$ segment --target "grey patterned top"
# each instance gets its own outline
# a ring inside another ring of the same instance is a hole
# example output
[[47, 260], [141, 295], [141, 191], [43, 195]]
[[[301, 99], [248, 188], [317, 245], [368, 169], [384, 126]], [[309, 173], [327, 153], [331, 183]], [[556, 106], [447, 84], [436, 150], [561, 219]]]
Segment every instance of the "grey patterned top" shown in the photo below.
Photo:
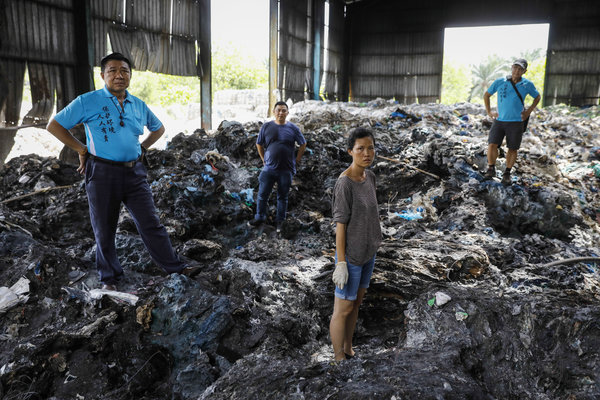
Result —
[[375, 255], [382, 238], [376, 195], [376, 180], [375, 175], [371, 170], [366, 170], [366, 181], [358, 182], [354, 181], [347, 176], [340, 176], [335, 185], [333, 199], [333, 221], [347, 225], [346, 236], [346, 261], [355, 265], [363, 265]]

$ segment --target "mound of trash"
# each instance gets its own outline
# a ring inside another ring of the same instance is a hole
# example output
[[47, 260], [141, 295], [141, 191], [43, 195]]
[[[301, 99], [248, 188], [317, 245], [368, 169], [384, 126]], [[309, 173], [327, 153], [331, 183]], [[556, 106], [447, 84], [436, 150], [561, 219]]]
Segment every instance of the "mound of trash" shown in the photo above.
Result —
[[[150, 150], [148, 177], [160, 216], [179, 254], [203, 266], [198, 276], [168, 275], [154, 265], [125, 209], [120, 214], [116, 243], [125, 274], [117, 292], [101, 290], [94, 264], [95, 248], [83, 182], [75, 167], [53, 158], [30, 155], [12, 159], [0, 169], [0, 399], [396, 399], [594, 399], [600, 397], [598, 356], [600, 300], [600, 120], [598, 107], [572, 110], [560, 105], [537, 111], [530, 121], [509, 187], [483, 178], [490, 121], [482, 106], [463, 103], [454, 105], [422, 104], [403, 105], [380, 99], [365, 104], [306, 101], [292, 106], [289, 120], [299, 125], [307, 140], [307, 150], [299, 165], [289, 197], [289, 217], [279, 235], [274, 227], [275, 192], [271, 198], [269, 222], [256, 230], [246, 224], [253, 217], [261, 162], [254, 145], [261, 123], [225, 121], [214, 131], [175, 136], [164, 150]], [[378, 252], [373, 278], [360, 313], [354, 340], [356, 358], [333, 364], [328, 328], [333, 305], [334, 229], [331, 219], [331, 193], [337, 177], [352, 162], [343, 145], [349, 128], [367, 126], [375, 133], [377, 157], [372, 168], [377, 177], [377, 192], [384, 240]], [[504, 153], [501, 149], [497, 171], [503, 172]]]

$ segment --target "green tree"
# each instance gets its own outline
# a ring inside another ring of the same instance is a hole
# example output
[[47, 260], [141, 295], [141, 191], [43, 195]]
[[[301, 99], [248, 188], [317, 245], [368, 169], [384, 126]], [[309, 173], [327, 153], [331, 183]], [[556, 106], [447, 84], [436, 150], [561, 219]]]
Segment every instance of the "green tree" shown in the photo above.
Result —
[[525, 50], [520, 54], [518, 58], [522, 58], [526, 60], [530, 66], [534, 61], [536, 61], [540, 59], [545, 58], [545, 55], [542, 48], [535, 48], [537, 49], [533, 49]]
[[442, 93], [441, 99], [443, 104], [452, 104], [465, 101], [468, 97], [470, 85], [469, 72], [467, 69], [459, 65], [448, 62], [443, 64]]
[[472, 84], [467, 101], [472, 102], [482, 103], [484, 91], [488, 89], [495, 79], [502, 77], [510, 72], [510, 62], [494, 54], [489, 56], [484, 62], [476, 66], [472, 66], [471, 73], [471, 80]]
[[213, 91], [228, 89], [249, 89], [266, 88], [268, 81], [268, 70], [265, 66], [264, 60], [262, 61], [250, 56], [245, 56], [240, 50], [236, 48], [231, 44], [223, 46], [214, 46], [212, 56], [212, 75]]
[[[175, 104], [181, 104], [196, 103], [200, 102], [200, 81], [198, 77], [186, 77], [162, 74], [146, 71], [133, 70], [132, 72], [130, 85], [128, 91], [148, 104], [153, 105], [167, 106]], [[94, 79], [96, 89], [104, 87], [104, 83], [100, 76], [100, 67], [94, 68]]]
[[[546, 66], [546, 57], [542, 57], [544, 58], [539, 58], [529, 64], [528, 69], [525, 75], [524, 75], [528, 80], [532, 81], [542, 97], [543, 97], [544, 85], [545, 74]], [[529, 97], [526, 98], [529, 99]]]

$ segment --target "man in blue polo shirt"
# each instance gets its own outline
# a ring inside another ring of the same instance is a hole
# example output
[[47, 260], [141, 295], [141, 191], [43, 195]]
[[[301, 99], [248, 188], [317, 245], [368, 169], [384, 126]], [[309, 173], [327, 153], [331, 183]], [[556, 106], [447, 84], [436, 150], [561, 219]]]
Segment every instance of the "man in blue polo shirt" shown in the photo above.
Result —
[[[522, 77], [527, 70], [527, 61], [523, 59], [517, 59], [512, 63], [511, 75], [495, 80], [485, 93], [483, 98], [487, 113], [494, 121], [489, 133], [487, 158], [488, 162], [488, 168], [485, 174], [486, 179], [491, 179], [496, 176], [495, 163], [498, 156], [498, 147], [502, 144], [505, 135], [508, 149], [506, 157], [506, 167], [501, 180], [503, 185], [511, 185], [511, 169], [514, 165], [517, 157], [517, 153], [521, 143], [525, 122], [540, 101], [540, 95], [532, 82]], [[491, 112], [490, 97], [498, 91], [498, 112]], [[529, 108], [524, 107], [524, 98], [528, 95], [534, 98], [533, 102]]]
[[[288, 198], [293, 176], [296, 172], [296, 166], [300, 161], [306, 147], [306, 141], [299, 128], [292, 123], [286, 121], [288, 113], [288, 107], [285, 102], [280, 101], [275, 104], [273, 111], [276, 120], [264, 123], [257, 138], [256, 146], [264, 166], [259, 176], [259, 189], [257, 197], [257, 209], [255, 217], [249, 224], [256, 227], [266, 221], [267, 203], [274, 184], [277, 183], [277, 205], [276, 226], [277, 232], [281, 231], [283, 223], [286, 217]], [[296, 143], [300, 146], [295, 157], [294, 153]]]
[[[90, 217], [96, 241], [96, 264], [104, 290], [114, 290], [123, 270], [117, 258], [115, 243], [115, 238], [121, 203], [128, 209], [145, 245], [154, 261], [168, 273], [180, 273], [191, 276], [199, 272], [198, 268], [189, 267], [181, 261], [173, 249], [165, 228], [160, 222], [155, 209], [151, 190], [146, 179], [147, 172], [142, 160], [144, 152], [161, 137], [166, 129], [143, 101], [127, 92], [131, 75], [131, 62], [120, 53], [113, 53], [101, 60], [101, 76], [105, 83], [104, 88], [81, 95], [56, 115], [47, 125], [47, 130], [80, 155], [78, 172], [85, 175], [86, 190], [88, 198]], [[79, 124], [84, 124], [87, 146], [78, 141], [68, 130]], [[139, 138], [145, 126], [151, 131], [149, 135], [140, 145]]]

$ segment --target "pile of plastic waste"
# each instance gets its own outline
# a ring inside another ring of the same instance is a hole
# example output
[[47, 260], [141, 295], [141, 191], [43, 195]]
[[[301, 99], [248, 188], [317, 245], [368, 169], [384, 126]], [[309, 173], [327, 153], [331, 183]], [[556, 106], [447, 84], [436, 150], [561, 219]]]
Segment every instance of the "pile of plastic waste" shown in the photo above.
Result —
[[[274, 228], [275, 193], [271, 199], [268, 223], [258, 229], [247, 227], [254, 213], [261, 162], [254, 145], [262, 120], [244, 124], [226, 120], [214, 131], [175, 136], [164, 150], [149, 151], [149, 179], [160, 216], [178, 253], [201, 264], [202, 272], [194, 278], [165, 274], [152, 262], [125, 208], [120, 214], [116, 244], [125, 275], [116, 292], [100, 290], [94, 265], [95, 245], [90, 226], [84, 185], [74, 166], [51, 158], [28, 155], [10, 160], [0, 173], [0, 398], [57, 399], [313, 399], [336, 398], [410, 399], [599, 398], [598, 323], [600, 316], [600, 195], [600, 120], [598, 107], [574, 110], [560, 105], [537, 111], [528, 125], [510, 186], [501, 186], [500, 179], [484, 180], [481, 172], [486, 164], [487, 134], [491, 125], [482, 106], [463, 103], [454, 105], [420, 104], [404, 105], [380, 99], [364, 104], [308, 101], [291, 106], [290, 120], [300, 126], [308, 143], [290, 192], [288, 221], [279, 235]], [[351, 162], [344, 145], [349, 128], [366, 126], [375, 132], [377, 157], [373, 165], [384, 240], [378, 252], [373, 278], [360, 312], [354, 341], [357, 357], [342, 363], [333, 364], [328, 329], [333, 303], [334, 228], [331, 219], [331, 193], [337, 177]], [[505, 153], [501, 149], [497, 167], [502, 173]]]

